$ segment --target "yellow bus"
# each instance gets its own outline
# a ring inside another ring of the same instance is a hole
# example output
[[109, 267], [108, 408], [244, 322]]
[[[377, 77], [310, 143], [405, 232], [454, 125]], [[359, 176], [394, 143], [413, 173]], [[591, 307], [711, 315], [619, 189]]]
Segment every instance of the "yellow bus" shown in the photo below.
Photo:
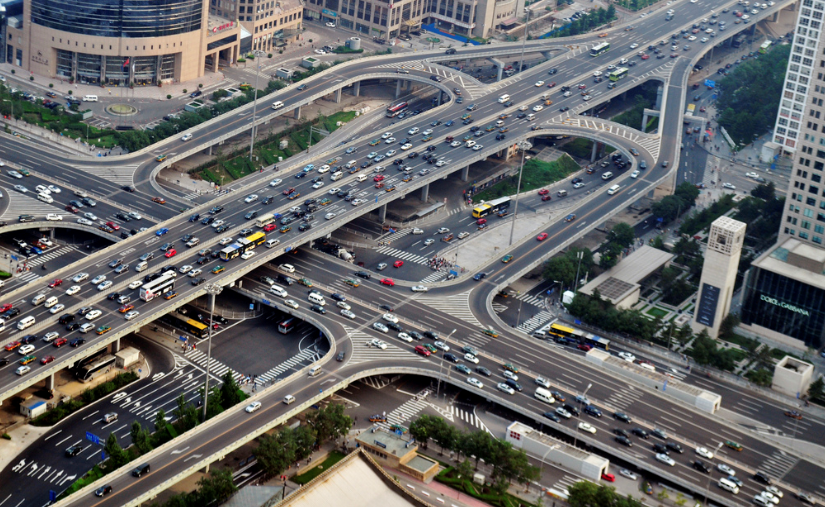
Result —
[[246, 240], [252, 243], [253, 247], [263, 244], [266, 240], [266, 234], [262, 231], [258, 231], [246, 237]]
[[572, 338], [577, 338], [578, 336], [577, 330], [558, 324], [553, 323], [548, 331], [549, 334], [559, 337]]
[[508, 196], [488, 201], [474, 208], [472, 214], [473, 218], [482, 218], [491, 213], [497, 213], [508, 208], [511, 200]]

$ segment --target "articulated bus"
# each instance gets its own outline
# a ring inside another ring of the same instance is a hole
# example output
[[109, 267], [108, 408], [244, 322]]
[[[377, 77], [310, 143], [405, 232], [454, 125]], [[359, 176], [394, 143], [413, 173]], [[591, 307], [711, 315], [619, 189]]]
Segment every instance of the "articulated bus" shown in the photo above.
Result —
[[208, 326], [196, 320], [188, 318], [187, 316], [178, 314], [178, 313], [174, 311], [160, 317], [160, 320], [169, 324], [177, 328], [193, 335], [199, 338], [204, 338], [208, 336]]
[[610, 80], [614, 82], [624, 78], [628, 76], [628, 68], [620, 67], [608, 75]]
[[287, 334], [294, 330], [298, 322], [298, 321], [295, 317], [291, 317], [279, 323], [278, 327], [278, 331], [282, 334]]
[[269, 214], [265, 214], [257, 218], [256, 223], [256, 227], [262, 228], [267, 225], [275, 221], [280, 218], [280, 214], [276, 214], [270, 213]]
[[220, 251], [220, 258], [225, 261], [230, 260], [252, 249], [266, 241], [266, 235], [262, 230], [244, 238], [240, 238], [225, 248]]
[[595, 57], [605, 53], [609, 51], [610, 47], [610, 42], [603, 42], [591, 48], [590, 52], [590, 56]]
[[555, 323], [550, 326], [546, 333], [555, 338], [563, 338], [574, 341], [578, 344], [582, 344], [608, 351], [610, 342], [609, 340], [578, 329], [568, 327]]
[[395, 117], [403, 111], [408, 107], [408, 102], [401, 102], [394, 105], [388, 106], [387, 111], [386, 117], [390, 118]]
[[511, 201], [510, 197], [502, 197], [502, 198], [491, 200], [478, 206], [473, 209], [472, 216], [475, 218], [482, 218], [491, 213], [498, 213], [503, 210], [508, 209]]
[[150, 301], [157, 296], [160, 296], [174, 289], [177, 273], [173, 270], [171, 270], [166, 272], [158, 278], [141, 286], [140, 291], [140, 298], [145, 301]]

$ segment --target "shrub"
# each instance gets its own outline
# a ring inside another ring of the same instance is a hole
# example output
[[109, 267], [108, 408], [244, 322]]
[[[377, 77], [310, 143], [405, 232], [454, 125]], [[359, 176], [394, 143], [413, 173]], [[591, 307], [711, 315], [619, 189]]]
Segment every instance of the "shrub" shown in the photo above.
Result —
[[187, 89], [183, 89], [182, 91], [184, 94], [188, 93], [188, 90]]
[[268, 53], [268, 58], [272, 58], [273, 56], [273, 54], [272, 53]]
[[171, 94], [167, 94], [167, 99], [172, 99], [172, 95]]
[[3, 433], [2, 436], [2, 438], [7, 440], [11, 440], [11, 436], [7, 433]]
[[30, 76], [30, 81], [34, 81], [35, 77], [34, 79], [34, 76]]
[[9, 273], [5, 271], [0, 271], [0, 279], [4, 279], [9, 278], [12, 276], [11, 273]]
[[201, 82], [199, 85], [198, 83], [198, 88], [201, 89], [199, 88], [203, 88], [203, 84]]
[[54, 86], [54, 84], [53, 83], [49, 83], [49, 88], [53, 88]]

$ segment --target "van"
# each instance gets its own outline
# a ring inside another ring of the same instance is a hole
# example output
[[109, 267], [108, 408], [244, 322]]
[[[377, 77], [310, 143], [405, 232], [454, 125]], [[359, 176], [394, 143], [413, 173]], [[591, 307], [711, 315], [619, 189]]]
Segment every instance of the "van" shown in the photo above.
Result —
[[295, 401], [295, 397], [292, 395], [286, 395], [283, 400], [283, 403], [288, 405], [293, 403]]
[[527, 117], [526, 117], [528, 121], [534, 121], [535, 119], [535, 115], [531, 113], [529, 115], [528, 113]]
[[54, 296], [52, 296], [45, 300], [45, 306], [46, 308], [50, 308], [57, 304], [58, 302], [58, 298]]
[[42, 201], [50, 204], [54, 202], [53, 198], [49, 195], [38, 193], [37, 198]]
[[280, 240], [278, 239], [270, 239], [265, 242], [266, 249], [267, 248], [272, 248], [280, 243]]
[[646, 363], [639, 363], [638, 366], [649, 371], [654, 372], [656, 371], [654, 366], [652, 364]]
[[103, 417], [103, 422], [106, 423], [110, 423], [117, 420], [119, 415], [115, 412], [109, 412], [111, 413], [106, 413]]
[[536, 399], [549, 404], [554, 404], [555, 400], [551, 393], [547, 390], [543, 388], [537, 388], [534, 395]]
[[35, 318], [32, 316], [26, 316], [17, 323], [17, 326], [18, 330], [23, 330], [35, 324]]
[[282, 108], [284, 105], [282, 101], [276, 101], [272, 104], [271, 108], [274, 110], [276, 110]]
[[613, 195], [620, 189], [620, 185], [617, 184], [612, 186], [607, 190], [608, 195]]
[[331, 174], [331, 181], [336, 181], [342, 178], [343, 176], [343, 172], [341, 171], [337, 171]]
[[322, 372], [322, 370], [321, 366], [314, 366], [309, 370], [308, 375], [310, 377], [314, 377], [318, 375]]
[[718, 482], [718, 486], [723, 489], [734, 494], [738, 494], [740, 488], [736, 484], [726, 478], [720, 478]]
[[36, 306], [42, 303], [46, 300], [46, 296], [43, 294], [38, 294], [31, 300], [31, 304]]
[[496, 127], [502, 127], [504, 125], [504, 121], [503, 120], [499, 120], [495, 123]]
[[609, 171], [607, 172], [606, 172], [600, 177], [605, 181], [610, 179], [613, 177], [613, 173]]
[[97, 102], [98, 100], [98, 96], [96, 95], [85, 95], [82, 99], [82, 101], [87, 102]]
[[351, 160], [345, 164], [345, 168], [350, 169], [355, 166], [357, 165], [357, 160]]
[[84, 334], [94, 329], [94, 324], [90, 323], [85, 323], [79, 328], [79, 332]]
[[498, 102], [503, 104], [504, 103], [510, 100], [510, 95], [506, 94], [505, 94], [500, 97], [499, 96]]
[[568, 193], [566, 190], [562, 189], [557, 192], [557, 196], [560, 197], [565, 197], [569, 194]]
[[357, 176], [356, 177], [356, 181], [361, 182], [365, 181], [367, 179], [367, 175], [365, 174], [361, 174]]
[[146, 261], [142, 261], [135, 266], [135, 271], [137, 272], [141, 272], [147, 269], [148, 268], [148, 264]]
[[270, 292], [273, 294], [282, 298], [286, 298], [288, 295], [287, 291], [282, 287], [276, 284], [273, 284], [270, 288]]
[[325, 306], [326, 302], [323, 296], [320, 295], [315, 293], [310, 293], [308, 297], [308, 300], [313, 303], [321, 306]]
[[134, 477], [138, 477], [138, 478], [150, 472], [150, 466], [148, 463], [144, 463], [133, 469], [132, 474]]

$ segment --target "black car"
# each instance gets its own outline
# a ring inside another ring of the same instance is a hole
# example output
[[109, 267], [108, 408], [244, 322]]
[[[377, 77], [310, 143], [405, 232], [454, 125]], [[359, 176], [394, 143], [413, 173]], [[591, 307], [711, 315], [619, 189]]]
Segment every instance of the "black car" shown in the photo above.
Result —
[[305, 231], [310, 229], [311, 228], [311, 224], [309, 223], [301, 223], [299, 227], [299, 231]]
[[438, 340], [439, 336], [437, 332], [429, 330], [428, 330], [423, 333], [424, 337], [429, 338], [427, 339]]
[[632, 442], [628, 437], [624, 436], [616, 436], [614, 439], [618, 442], [628, 447], [632, 447], [633, 446]]
[[758, 482], [762, 483], [766, 485], [771, 485], [772, 481], [764, 472], [758, 471], [753, 475], [753, 479]]
[[256, 211], [251, 211], [247, 213], [244, 216], [245, 219], [248, 220], [255, 218], [258, 216], [258, 212]]
[[565, 404], [561, 406], [568, 412], [572, 415], [577, 417], [580, 416], [580, 412], [578, 408], [569, 404]]
[[492, 376], [492, 372], [488, 369], [484, 367], [480, 366], [477, 366], [475, 370], [476, 372], [480, 374], [488, 377]]
[[198, 279], [193, 279], [191, 283], [192, 283], [193, 286], [197, 286], [205, 282], [207, 280], [204, 278], [196, 278]]
[[555, 422], [560, 422], [560, 418], [553, 412], [545, 412], [543, 415], [544, 417], [549, 419]]
[[202, 95], [202, 91], [198, 90], [193, 92], [190, 95], [191, 98], [195, 98], [200, 96]]
[[274, 196], [269, 195], [271, 196], [267, 196], [262, 200], [262, 204], [266, 205], [272, 203], [274, 199]]
[[445, 353], [443, 356], [444, 359], [451, 362], [455, 363], [459, 363], [458, 357], [451, 353]]
[[413, 159], [418, 157], [420, 155], [416, 152], [412, 152], [408, 154], [408, 158]]
[[620, 412], [614, 412], [613, 417], [618, 420], [620, 420], [628, 424], [632, 422], [632, 420], [627, 414]]
[[85, 447], [81, 445], [75, 445], [70, 447], [65, 450], [65, 455], [68, 457], [73, 457], [77, 455], [85, 449]]
[[710, 467], [702, 461], [700, 460], [695, 460], [692, 464], [693, 468], [710, 475], [711, 471]]
[[2, 357], [4, 358], [0, 358], [0, 366], [4, 366], [9, 364], [10, 362], [9, 358], [7, 357]]
[[414, 339], [418, 341], [419, 341], [423, 340], [424, 336], [416, 331], [409, 331], [408, 334]]
[[528, 114], [521, 112], [523, 113], [519, 113], [516, 117], [519, 119], [522, 119], [526, 117], [527, 115]]
[[4, 319], [8, 319], [18, 315], [22, 311], [18, 308], [12, 308], [0, 314]]
[[656, 428], [654, 428], [650, 433], [658, 438], [665, 440], [667, 440], [667, 435], [663, 430]]
[[87, 341], [83, 338], [77, 338], [75, 339], [70, 341], [70, 346], [73, 347], [77, 347], [83, 344]]
[[619, 428], [613, 428], [613, 433], [619, 436], [621, 436], [629, 438], [629, 434], [626, 430]]
[[635, 435], [636, 435], [642, 438], [647, 439], [649, 438], [649, 435], [646, 430], [642, 429], [643, 428], [635, 427], [637, 428], [633, 428], [631, 432]]
[[655, 443], [652, 448], [657, 453], [669, 455], [669, 451], [666, 445], [659, 443]]
[[[369, 280], [371, 278], [371, 274], [369, 272], [363, 271], [358, 271], [354, 273], [354, 274], [359, 277]], [[388, 305], [382, 305], [381, 308], [385, 308], [383, 307]], [[393, 310], [388, 310], [391, 311]]]
[[502, 133], [496, 135], [496, 140], [502, 140], [506, 138], [506, 135]]
[[202, 265], [209, 262], [210, 259], [208, 257], [204, 256], [201, 257], [196, 260], [197, 264]]
[[310, 308], [311, 310], [316, 312], [320, 314], [325, 314], [327, 313], [323, 306], [317, 305], [312, 305]]
[[588, 405], [584, 407], [584, 412], [592, 416], [596, 417], [600, 417], [602, 416], [602, 412], [596, 407], [592, 405]]
[[73, 323], [66, 325], [65, 329], [70, 332], [76, 330], [80, 327], [80, 324], [76, 322], [74, 323]]
[[117, 298], [121, 296], [122, 295], [118, 292], [114, 292], [107, 295], [107, 299], [111, 301], [111, 300], [115, 300]]
[[104, 485], [96, 490], [95, 493], [96, 496], [101, 497], [112, 492], [112, 486], [110, 485]]
[[117, 212], [116, 214], [115, 212], [115, 217], [122, 220], [126, 222], [130, 222], [132, 219], [128, 214], [121, 212]]
[[205, 218], [200, 222], [204, 225], [208, 225], [214, 222], [215, 218], [212, 216], [210, 216]]
[[36, 341], [37, 337], [36, 335], [31, 334], [25, 336], [19, 340], [22, 346], [23, 345], [30, 344]]
[[196, 214], [190, 216], [189, 220], [187, 221], [191, 222], [194, 222], [200, 219], [201, 215], [196, 213]]
[[403, 327], [397, 323], [392, 322], [388, 322], [387, 324], [386, 322], [387, 327], [395, 331], [402, 332], [404, 331]]
[[666, 442], [666, 447], [670, 450], [681, 454], [682, 453], [684, 452], [683, 448], [678, 443], [672, 442]]
[[344, 351], [340, 351], [342, 352], [339, 352], [336, 358], [337, 361], [340, 362], [344, 361], [346, 354]]
[[512, 379], [507, 379], [505, 382], [506, 384], [515, 390], [519, 392], [521, 392], [523, 389], [521, 385]]

